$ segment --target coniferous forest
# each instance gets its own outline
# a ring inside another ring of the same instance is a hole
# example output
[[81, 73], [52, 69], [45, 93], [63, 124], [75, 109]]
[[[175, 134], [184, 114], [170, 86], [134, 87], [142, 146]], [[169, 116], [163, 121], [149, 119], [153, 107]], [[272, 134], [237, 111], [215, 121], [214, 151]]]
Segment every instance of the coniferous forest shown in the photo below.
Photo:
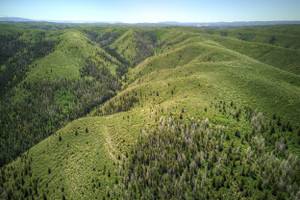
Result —
[[0, 22], [0, 199], [300, 199], [300, 38], [300, 25], [285, 25], [234, 27], [137, 26], [35, 22]]

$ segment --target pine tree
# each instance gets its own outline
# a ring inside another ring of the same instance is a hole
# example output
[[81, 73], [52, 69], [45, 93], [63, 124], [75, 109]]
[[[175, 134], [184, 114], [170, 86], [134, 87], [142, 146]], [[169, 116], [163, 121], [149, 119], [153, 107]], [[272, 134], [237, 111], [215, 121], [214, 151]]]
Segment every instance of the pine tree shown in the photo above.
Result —
[[240, 134], [239, 130], [236, 130], [235, 135], [236, 137], [240, 138]]
[[274, 134], [275, 133], [275, 129], [274, 126], [272, 126], [270, 131], [270, 135]]
[[282, 125], [281, 122], [280, 117], [278, 117], [277, 126], [281, 126]]

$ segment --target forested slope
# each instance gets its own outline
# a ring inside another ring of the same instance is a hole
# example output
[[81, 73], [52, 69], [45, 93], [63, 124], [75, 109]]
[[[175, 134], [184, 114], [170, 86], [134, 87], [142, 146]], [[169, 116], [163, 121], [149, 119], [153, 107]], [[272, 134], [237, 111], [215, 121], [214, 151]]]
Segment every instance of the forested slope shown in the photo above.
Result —
[[[6, 77], [0, 80], [5, 82], [2, 84], [1, 109], [1, 165], [5, 164], [13, 158], [26, 150], [30, 147], [53, 133], [68, 121], [75, 119], [88, 113], [90, 109], [112, 97], [120, 87], [120, 83], [119, 79], [116, 75], [116, 68], [121, 65], [118, 61], [108, 54], [103, 50], [92, 44], [90, 40], [82, 35], [77, 31], [66, 31], [50, 32], [46, 39], [39, 39], [34, 45], [34, 50], [31, 44], [24, 44], [24, 49], [16, 47], [12, 44], [19, 43], [13, 40], [4, 51], [9, 51], [9, 46], [14, 46], [11, 50], [11, 58], [3, 62], [1, 76]], [[47, 48], [47, 39], [55, 45], [48, 54], [41, 52], [45, 48]], [[12, 37], [10, 33], [4, 33], [3, 40], [8, 37]], [[33, 42], [35, 42], [29, 36], [23, 40]], [[20, 31], [20, 37], [25, 37], [25, 34]], [[42, 30], [40, 34], [44, 33]]]
[[[255, 199], [299, 199], [300, 173], [300, 131], [299, 127], [300, 99], [299, 59], [288, 52], [297, 47], [283, 48], [285, 44], [297, 37], [297, 26], [243, 28], [218, 30], [174, 27], [158, 28], [107, 27], [103, 26], [58, 31], [56, 47], [47, 55], [38, 59], [31, 65], [26, 75], [11, 91], [3, 96], [9, 100], [1, 109], [9, 108], [1, 119], [1, 126], [7, 128], [2, 143], [15, 152], [13, 143], [27, 141], [28, 145], [21, 152], [33, 145], [28, 142], [47, 137], [13, 161], [1, 168], [1, 198], [68, 199], [173, 199], [196, 198], [213, 199], [221, 198], [230, 199], [248, 198]], [[287, 55], [288, 59], [280, 63], [277, 55], [264, 58], [265, 53], [277, 52], [281, 55]], [[286, 29], [291, 30], [284, 41], [273, 32]], [[41, 119], [41, 123], [23, 127], [24, 118], [27, 123], [34, 119]], [[256, 35], [249, 39], [238, 38], [239, 32]], [[271, 38], [274, 33], [277, 39], [276, 45], [267, 43], [265, 38]], [[21, 109], [26, 110], [22, 116], [18, 114]], [[33, 133], [47, 133], [42, 136]], [[18, 128], [11, 129], [16, 123]], [[35, 113], [33, 117], [27, 113]], [[41, 113], [37, 108], [43, 108]]]

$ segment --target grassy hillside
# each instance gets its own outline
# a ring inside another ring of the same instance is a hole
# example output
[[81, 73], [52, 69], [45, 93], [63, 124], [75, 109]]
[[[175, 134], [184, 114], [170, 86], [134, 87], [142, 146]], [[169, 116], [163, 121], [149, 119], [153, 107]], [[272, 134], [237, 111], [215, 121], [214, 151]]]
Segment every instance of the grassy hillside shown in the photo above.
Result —
[[[208, 33], [215, 38], [219, 38], [218, 41], [219, 42], [226, 47], [247, 55], [259, 60], [260, 61], [280, 68], [294, 73], [299, 74], [299, 70], [297, 66], [299, 66], [299, 59], [296, 58], [299, 57], [299, 28], [298, 24], [293, 26], [263, 26], [240, 28], [223, 29], [216, 31], [202, 31], [200, 32]], [[217, 36], [223, 36], [221, 37], [215, 37]]]
[[157, 37], [154, 31], [146, 28], [142, 29], [139, 28], [131, 29], [120, 27], [105, 27], [107, 28], [100, 27], [94, 28], [88, 28], [82, 29], [82, 32], [93, 41], [99, 45], [99, 47], [104, 49], [111, 55], [117, 59], [121, 64], [116, 70], [118, 75], [120, 77], [127, 73], [129, 67], [133, 67], [147, 58], [153, 55], [154, 51], [157, 46]]
[[146, 58], [152, 56], [153, 54], [153, 44], [156, 40], [155, 36], [153, 32], [138, 32], [133, 30], [129, 30], [119, 38], [113, 43], [112, 43], [110, 47], [116, 51], [130, 66], [133, 66], [142, 61]]
[[[287, 27], [272, 27], [229, 29], [226, 36], [220, 34], [221, 30], [213, 30], [189, 28], [147, 28], [97, 27], [65, 31], [60, 35], [61, 41], [54, 52], [36, 62], [37, 69], [33, 68], [26, 81], [38, 81], [40, 76], [50, 80], [55, 77], [44, 72], [47, 68], [41, 67], [52, 63], [58, 74], [65, 74], [66, 79], [73, 78], [105, 82], [112, 79], [109, 75], [105, 80], [100, 81], [103, 74], [110, 74], [115, 77], [122, 75], [117, 71], [123, 68], [122, 87], [115, 96], [92, 105], [84, 114], [89, 115], [73, 121], [36, 145], [13, 161], [1, 168], [0, 181], [1, 190], [0, 198], [70, 199], [117, 199], [123, 197], [129, 199], [170, 199], [199, 198], [214, 199], [218, 198], [233, 199], [299, 199], [300, 173], [300, 131], [299, 127], [300, 99], [300, 82], [298, 58], [291, 53], [299, 50], [282, 47], [289, 39], [284, 42], [278, 37], [278, 46], [269, 44], [260, 38], [268, 37], [274, 30], [290, 30], [286, 37], [297, 37], [297, 27]], [[74, 100], [77, 95], [75, 86], [61, 87], [56, 90], [55, 103], [72, 109], [65, 109], [65, 114], [69, 116], [76, 101], [85, 102], [86, 98]], [[254, 38], [243, 41], [235, 37], [236, 32], [255, 34]], [[84, 68], [80, 68], [80, 60], [63, 63], [59, 59], [87, 58]], [[278, 55], [288, 55], [287, 60], [279, 62]], [[265, 53], [277, 52], [277, 56], [264, 57]], [[97, 67], [105, 66], [106, 70], [94, 73]], [[68, 74], [68, 72], [79, 70], [78, 74]]]
[[220, 38], [219, 36], [212, 39], [219, 42], [222, 45], [228, 48], [238, 52], [249, 56], [262, 62], [292, 73], [299, 74], [299, 59], [300, 51], [297, 49], [292, 49], [273, 45], [269, 44], [253, 42], [242, 41], [238, 39], [230, 38]]
[[61, 77], [69, 79], [80, 79], [80, 70], [85, 64], [87, 58], [92, 57], [102, 62], [101, 65], [109, 69], [112, 74], [115, 75], [117, 66], [119, 65], [118, 61], [108, 54], [102, 49], [99, 48], [95, 45], [87, 38], [78, 31], [74, 30], [65, 30], [61, 36], [57, 39], [61, 41], [57, 47], [55, 52], [38, 61], [33, 65], [32, 69], [27, 77], [25, 81], [29, 81], [31, 79], [41, 79], [45, 78], [50, 79], [56, 79]]
[[56, 40], [56, 36], [61, 33], [55, 32], [47, 32], [39, 30], [34, 30], [12, 29], [14, 28], [8, 29], [0, 28], [1, 57], [0, 62], [1, 67], [0, 76], [0, 95], [3, 96], [4, 94], [15, 86], [26, 77], [26, 72], [28, 72], [30, 66], [34, 61], [43, 57], [47, 55], [55, 50], [55, 45], [59, 42]]
[[[269, 65], [262, 63], [247, 56], [226, 48], [215, 42], [209, 40], [203, 41], [203, 38], [196, 38], [188, 42], [188, 45], [185, 41], [183, 46], [174, 50], [168, 51], [159, 56], [153, 57], [142, 63], [127, 75], [134, 80], [138, 78], [145, 81], [151, 81], [154, 76], [156, 81], [163, 81], [168, 82], [168, 79], [173, 82], [178, 81], [193, 81], [195, 87], [198, 82], [205, 81], [214, 88], [211, 91], [212, 95], [205, 95], [212, 99], [216, 96], [228, 101], [239, 101], [254, 106], [263, 111], [270, 116], [276, 112], [297, 123], [299, 120], [298, 111], [299, 113], [299, 76], [294, 74], [283, 71]], [[188, 90], [189, 94], [194, 92]], [[285, 112], [290, 109], [292, 112]]]
[[[1, 113], [0, 119], [2, 124], [1, 133], [1, 146], [0, 165], [2, 166], [35, 144], [53, 133], [68, 122], [86, 114], [95, 106], [105, 101], [115, 95], [116, 90], [120, 87], [120, 82], [115, 71], [121, 64], [104, 50], [100, 48], [87, 38], [80, 32], [76, 30], [65, 30], [46, 33], [42, 31], [33, 30], [29, 33], [25, 32], [22, 29], [18, 31], [22, 33], [16, 40], [30, 40], [26, 43], [21, 43], [25, 47], [10, 57], [2, 66], [5, 66], [0, 75], [7, 78], [2, 80], [7, 86], [1, 90], [2, 94], [0, 107]], [[42, 52], [48, 40], [53, 42], [55, 45], [48, 54]], [[5, 37], [14, 37], [11, 32], [4, 31]], [[41, 35], [42, 39], [34, 39]], [[14, 40], [6, 46], [9, 47]]]
[[299, 27], [298, 25], [290, 26], [279, 25], [275, 26], [261, 26], [242, 28], [235, 28], [220, 30], [215, 33], [225, 36], [227, 31], [227, 36], [233, 37], [238, 39], [242, 39], [246, 41], [253, 42], [264, 43], [292, 49], [299, 49], [300, 45], [298, 38], [299, 38]]

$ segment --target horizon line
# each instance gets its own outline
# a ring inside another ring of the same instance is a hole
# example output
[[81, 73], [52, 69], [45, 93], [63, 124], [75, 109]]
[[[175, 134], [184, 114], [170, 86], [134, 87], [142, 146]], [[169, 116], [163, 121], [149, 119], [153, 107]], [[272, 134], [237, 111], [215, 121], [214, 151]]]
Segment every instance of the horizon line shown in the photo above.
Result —
[[[6, 16], [0, 16], [0, 20], [2, 18], [12, 18], [23, 20], [21, 21], [14, 21], [17, 22], [23, 22], [27, 21], [38, 22], [47, 22], [66, 23], [100, 23], [119, 24], [117, 23], [126, 24], [141, 24], [145, 23], [150, 24], [158, 24], [169, 23], [188, 24], [195, 24], [199, 23], [203, 24], [207, 23], [240, 23], [259, 22], [299, 22], [300, 24], [300, 20], [250, 20], [244, 20], [238, 21], [240, 20], [234, 21], [179, 21], [173, 20], [154, 22], [145, 21], [141, 22], [135, 22], [115, 21], [98, 20], [92, 19], [94, 20], [82, 19], [34, 19], [22, 17]], [[7, 22], [9, 21], [11, 20], [7, 20]]]

